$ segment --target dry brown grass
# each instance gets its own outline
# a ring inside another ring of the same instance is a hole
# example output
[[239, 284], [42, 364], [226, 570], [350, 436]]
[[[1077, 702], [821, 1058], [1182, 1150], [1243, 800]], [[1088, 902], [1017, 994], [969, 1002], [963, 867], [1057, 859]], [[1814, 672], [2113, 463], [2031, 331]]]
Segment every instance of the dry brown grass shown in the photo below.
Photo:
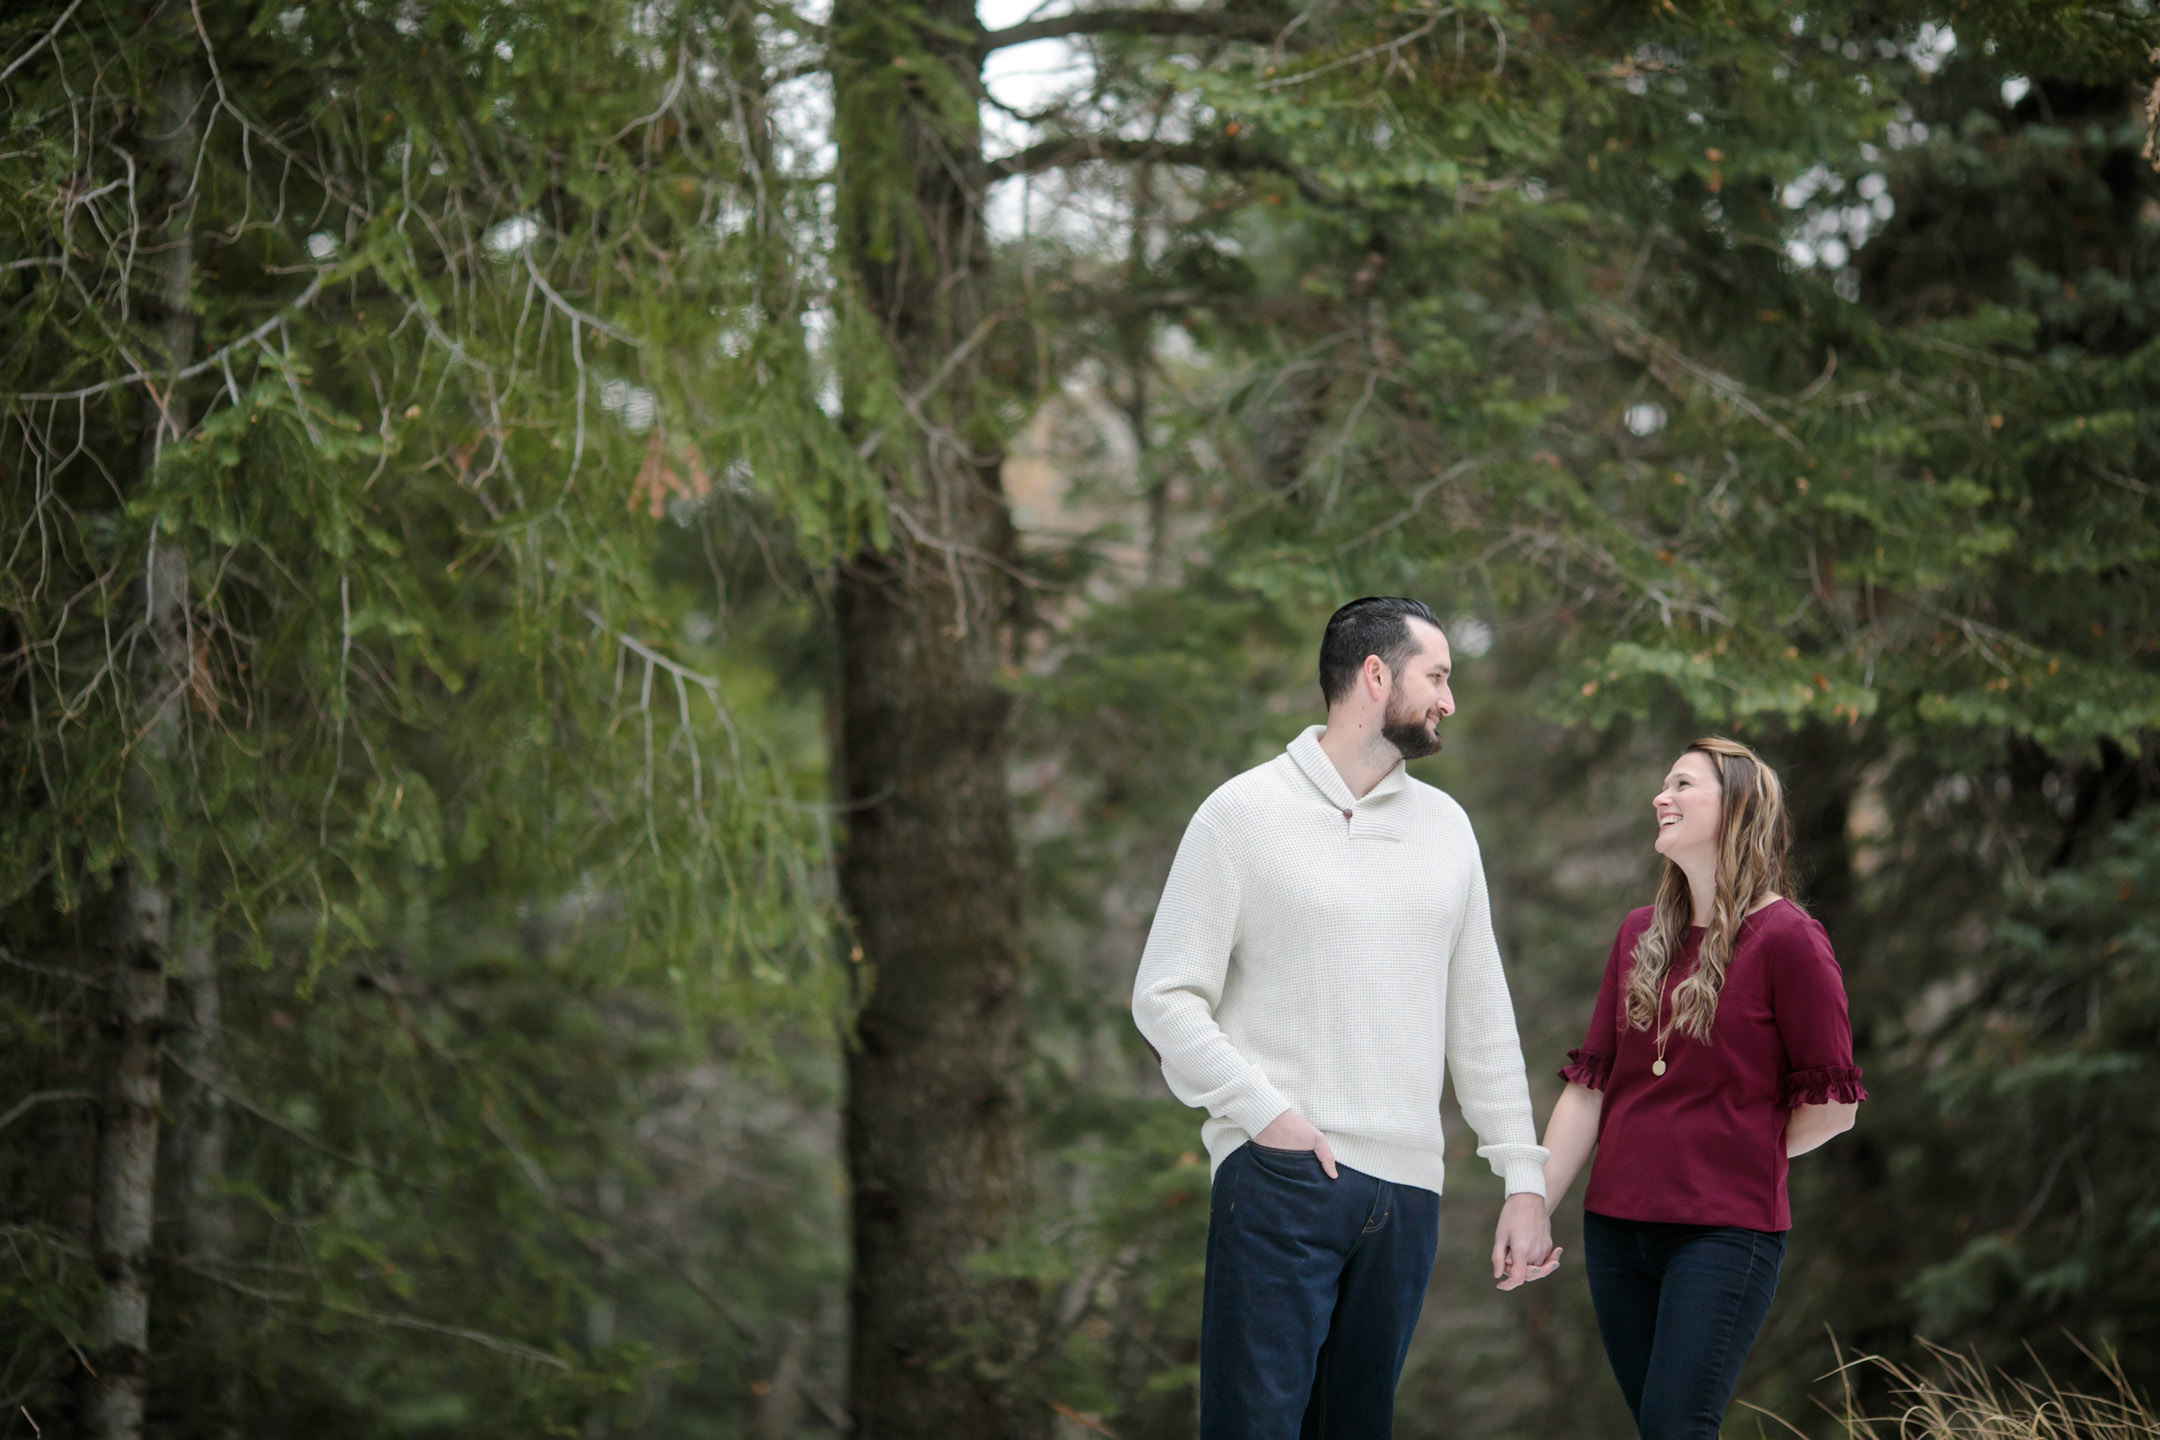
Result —
[[[2041, 1367], [2041, 1380], [2033, 1383], [1990, 1368], [1974, 1357], [1927, 1344], [1931, 1365], [1926, 1373], [1875, 1355], [1843, 1357], [1833, 1374], [1843, 1386], [1842, 1408], [1827, 1406], [1842, 1440], [2160, 1440], [2160, 1421], [2148, 1401], [2136, 1391], [2114, 1354], [2081, 1348], [2096, 1368], [2099, 1392], [2066, 1388]], [[1862, 1414], [1855, 1380], [1870, 1371], [1890, 1382], [1891, 1414]], [[1805, 1433], [1783, 1419], [1751, 1406], [1765, 1419], [1797, 1437]]]

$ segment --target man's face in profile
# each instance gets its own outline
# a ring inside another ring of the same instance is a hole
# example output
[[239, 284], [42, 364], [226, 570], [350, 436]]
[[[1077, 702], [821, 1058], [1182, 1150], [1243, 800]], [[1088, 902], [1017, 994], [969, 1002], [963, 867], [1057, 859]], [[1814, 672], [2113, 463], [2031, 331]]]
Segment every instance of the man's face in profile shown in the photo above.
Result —
[[1394, 682], [1383, 717], [1382, 734], [1407, 761], [1438, 753], [1444, 744], [1438, 732], [1441, 722], [1456, 711], [1449, 685], [1452, 657], [1445, 636], [1437, 627], [1413, 618], [1407, 622], [1413, 638], [1420, 643], [1420, 651], [1406, 661]]

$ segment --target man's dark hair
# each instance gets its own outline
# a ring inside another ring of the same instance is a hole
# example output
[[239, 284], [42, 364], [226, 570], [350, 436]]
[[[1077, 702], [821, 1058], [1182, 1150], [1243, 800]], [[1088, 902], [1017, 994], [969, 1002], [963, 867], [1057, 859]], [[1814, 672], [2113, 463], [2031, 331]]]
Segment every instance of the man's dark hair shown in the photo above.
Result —
[[1363, 597], [1343, 605], [1331, 616], [1324, 634], [1319, 657], [1319, 679], [1325, 702], [1332, 705], [1349, 693], [1367, 656], [1377, 656], [1398, 679], [1408, 660], [1422, 649], [1407, 623], [1413, 618], [1441, 628], [1435, 613], [1421, 601], [1399, 597]]

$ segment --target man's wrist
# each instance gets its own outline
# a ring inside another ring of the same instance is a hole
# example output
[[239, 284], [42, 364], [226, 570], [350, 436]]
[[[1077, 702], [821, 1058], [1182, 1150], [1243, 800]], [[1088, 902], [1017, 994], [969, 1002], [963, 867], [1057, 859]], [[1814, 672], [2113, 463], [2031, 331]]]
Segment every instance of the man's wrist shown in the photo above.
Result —
[[1522, 1194], [1534, 1196], [1542, 1203], [1547, 1195], [1542, 1161], [1524, 1161], [1508, 1165], [1504, 1176], [1505, 1194], [1510, 1199]]
[[1237, 1125], [1250, 1137], [1256, 1137], [1294, 1108], [1279, 1096], [1271, 1095], [1239, 1105], [1236, 1112], [1225, 1116]]

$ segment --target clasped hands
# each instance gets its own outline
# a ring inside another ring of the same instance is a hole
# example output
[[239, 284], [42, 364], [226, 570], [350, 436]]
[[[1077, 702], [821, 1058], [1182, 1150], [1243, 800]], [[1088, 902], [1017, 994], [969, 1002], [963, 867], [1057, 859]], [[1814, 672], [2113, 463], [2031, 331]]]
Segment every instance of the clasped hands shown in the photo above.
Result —
[[[1497, 1226], [1492, 1254], [1493, 1275], [1499, 1290], [1512, 1290], [1532, 1280], [1544, 1278], [1558, 1268], [1563, 1251], [1552, 1243], [1549, 1214], [1543, 1197], [1523, 1191], [1506, 1198]], [[1312, 1151], [1330, 1180], [1339, 1178], [1337, 1163], [1324, 1133], [1293, 1110], [1286, 1110], [1252, 1139], [1265, 1148]]]

